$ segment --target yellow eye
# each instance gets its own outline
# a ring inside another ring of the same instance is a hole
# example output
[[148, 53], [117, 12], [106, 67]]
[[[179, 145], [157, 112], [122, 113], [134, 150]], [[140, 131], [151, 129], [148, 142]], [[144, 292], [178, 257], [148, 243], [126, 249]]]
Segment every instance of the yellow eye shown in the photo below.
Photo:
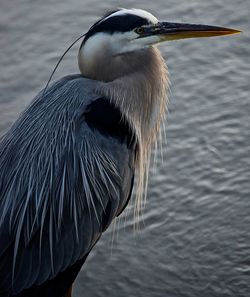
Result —
[[144, 28], [142, 27], [138, 27], [140, 28], [136, 28], [135, 31], [137, 34], [142, 34], [144, 32]]

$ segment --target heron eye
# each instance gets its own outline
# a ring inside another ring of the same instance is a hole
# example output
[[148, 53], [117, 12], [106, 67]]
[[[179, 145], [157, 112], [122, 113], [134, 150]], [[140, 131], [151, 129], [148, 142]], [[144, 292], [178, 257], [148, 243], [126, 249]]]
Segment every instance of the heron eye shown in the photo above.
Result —
[[138, 27], [140, 28], [136, 28], [135, 31], [137, 34], [141, 34], [144, 33], [144, 28], [142, 27]]

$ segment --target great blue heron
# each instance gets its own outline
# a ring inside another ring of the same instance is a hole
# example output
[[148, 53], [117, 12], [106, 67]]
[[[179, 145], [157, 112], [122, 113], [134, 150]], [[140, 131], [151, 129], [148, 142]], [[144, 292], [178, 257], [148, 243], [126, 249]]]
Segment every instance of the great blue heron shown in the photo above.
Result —
[[71, 296], [71, 286], [91, 250], [113, 219], [121, 213], [130, 199], [135, 175], [137, 179], [136, 210], [140, 208], [142, 194], [146, 187], [151, 147], [156, 142], [164, 116], [167, 100], [168, 77], [165, 63], [155, 44], [165, 41], [193, 37], [205, 37], [238, 33], [236, 30], [212, 26], [159, 22], [151, 13], [138, 9], [119, 9], [109, 13], [93, 25], [86, 34], [81, 45], [78, 58], [81, 74], [66, 76], [39, 93], [6, 134], [2, 137], [0, 147], [0, 297], [51, 296], [56, 297]]

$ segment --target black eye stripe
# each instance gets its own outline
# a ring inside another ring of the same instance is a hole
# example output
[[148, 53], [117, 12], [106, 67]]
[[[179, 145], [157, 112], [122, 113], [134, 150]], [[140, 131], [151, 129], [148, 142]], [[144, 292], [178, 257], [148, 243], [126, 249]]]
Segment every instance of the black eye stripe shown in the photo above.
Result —
[[99, 32], [106, 32], [111, 34], [115, 32], [128, 32], [134, 30], [135, 28], [150, 24], [149, 20], [146, 19], [139, 16], [127, 14], [123, 14], [125, 15], [119, 15], [107, 18], [107, 19], [102, 21], [102, 20], [93, 25], [90, 29], [86, 35], [85, 40], [85, 41], [90, 37]]

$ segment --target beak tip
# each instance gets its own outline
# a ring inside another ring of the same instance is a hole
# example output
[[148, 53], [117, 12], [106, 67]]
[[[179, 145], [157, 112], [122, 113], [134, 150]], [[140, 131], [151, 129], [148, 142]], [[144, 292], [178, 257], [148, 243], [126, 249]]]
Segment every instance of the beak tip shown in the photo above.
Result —
[[233, 29], [229, 29], [228, 32], [229, 35], [234, 34], [239, 34], [243, 32], [240, 30]]

